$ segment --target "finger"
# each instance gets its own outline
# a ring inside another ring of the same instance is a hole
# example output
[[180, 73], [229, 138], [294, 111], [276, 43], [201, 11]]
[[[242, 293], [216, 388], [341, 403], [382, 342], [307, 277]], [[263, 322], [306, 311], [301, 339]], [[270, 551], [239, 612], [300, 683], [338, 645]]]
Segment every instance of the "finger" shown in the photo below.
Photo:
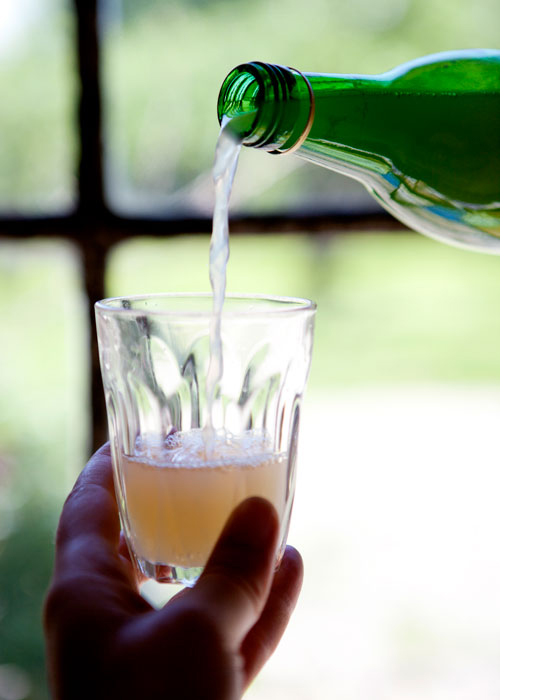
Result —
[[214, 620], [228, 648], [238, 651], [245, 636], [258, 619], [265, 604], [272, 581], [279, 527], [277, 514], [273, 506], [266, 499], [255, 497], [246, 500], [237, 507], [229, 519], [195, 588], [184, 595], [177, 595], [161, 611], [169, 625], [177, 625], [177, 611], [181, 610], [182, 614], [191, 607], [196, 610], [202, 610]]
[[134, 614], [148, 612], [151, 608], [139, 594], [132, 570], [118, 555], [120, 525], [114, 492], [109, 444], [94, 454], [79, 477], [63, 508], [58, 529], [54, 574], [44, 607], [43, 620], [48, 639], [63, 639], [67, 649], [81, 649], [82, 643], [77, 640], [83, 629], [107, 630], [110, 636], [114, 625]]
[[117, 505], [114, 492], [109, 444], [107, 443], [94, 454], [80, 475], [74, 487], [65, 502], [60, 519], [57, 536], [56, 572], [85, 572], [97, 574], [98, 570], [109, 570], [109, 564], [114, 561], [120, 563], [116, 556], [119, 544], [120, 525]]
[[249, 685], [276, 648], [285, 629], [296, 604], [303, 581], [303, 565], [301, 556], [293, 547], [287, 547], [280, 567], [274, 577], [270, 593], [262, 614], [257, 622], [247, 635], [241, 647], [241, 653], [244, 663], [245, 688]]

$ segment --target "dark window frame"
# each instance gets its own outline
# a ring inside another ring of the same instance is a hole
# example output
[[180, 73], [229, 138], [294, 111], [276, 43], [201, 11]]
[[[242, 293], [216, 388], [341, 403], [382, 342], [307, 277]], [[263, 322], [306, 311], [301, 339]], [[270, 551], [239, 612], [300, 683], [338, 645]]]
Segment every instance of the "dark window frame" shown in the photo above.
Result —
[[[108, 207], [105, 196], [102, 134], [101, 47], [98, 29], [98, 7], [100, 0], [72, 0], [76, 21], [76, 50], [78, 70], [78, 120], [77, 124], [78, 168], [76, 203], [74, 210], [64, 215], [23, 217], [7, 217], [0, 215], [0, 236], [18, 240], [35, 237], [63, 238], [74, 244], [81, 254], [90, 328], [95, 329], [94, 302], [105, 297], [105, 273], [107, 257], [111, 249], [122, 240], [143, 235], [172, 236], [189, 233], [209, 235], [211, 230], [211, 219], [207, 217], [183, 216], [176, 218], [119, 216]], [[302, 233], [327, 236], [339, 232], [397, 232], [406, 230], [405, 226], [381, 210], [375, 212], [369, 211], [267, 216], [262, 215], [230, 217], [231, 235], [242, 235], [260, 232], [282, 234]], [[90, 332], [90, 384], [92, 427], [91, 441], [95, 449], [107, 439], [106, 415], [95, 332]]]

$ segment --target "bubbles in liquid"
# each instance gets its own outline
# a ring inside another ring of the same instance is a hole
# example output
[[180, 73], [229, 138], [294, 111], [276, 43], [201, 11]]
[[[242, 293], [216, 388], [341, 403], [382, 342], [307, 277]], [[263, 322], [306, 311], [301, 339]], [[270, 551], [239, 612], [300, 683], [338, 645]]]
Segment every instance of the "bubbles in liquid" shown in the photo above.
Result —
[[189, 431], [172, 433], [164, 439], [153, 437], [137, 437], [134, 456], [127, 459], [148, 463], [156, 467], [169, 467], [202, 468], [207, 466], [211, 468], [232, 466], [232, 468], [251, 467], [262, 465], [268, 462], [283, 462], [286, 454], [273, 452], [271, 439], [267, 432], [252, 430], [236, 436], [221, 430], [208, 435], [203, 429], [194, 429]]

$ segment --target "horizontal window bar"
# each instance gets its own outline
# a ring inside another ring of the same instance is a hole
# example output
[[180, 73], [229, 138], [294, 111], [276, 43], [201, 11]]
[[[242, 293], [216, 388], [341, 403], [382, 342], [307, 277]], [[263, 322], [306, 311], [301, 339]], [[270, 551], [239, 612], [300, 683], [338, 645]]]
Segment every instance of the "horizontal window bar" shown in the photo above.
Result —
[[[172, 218], [148, 217], [131, 218], [116, 216], [104, 211], [99, 217], [84, 217], [77, 214], [57, 217], [26, 217], [0, 218], [0, 236], [15, 238], [22, 238], [40, 236], [57, 236], [66, 237], [77, 241], [90, 235], [92, 231], [100, 231], [104, 240], [106, 235], [114, 242], [138, 235], [157, 235], [166, 236], [190, 233], [209, 234], [212, 227], [212, 219], [207, 217]], [[230, 229], [232, 234], [271, 233], [323, 233], [333, 231], [355, 231], [359, 232], [392, 231], [405, 231], [409, 229], [385, 212], [367, 213], [339, 213], [316, 215], [309, 214], [288, 216], [283, 215], [271, 216], [250, 215], [230, 217]]]

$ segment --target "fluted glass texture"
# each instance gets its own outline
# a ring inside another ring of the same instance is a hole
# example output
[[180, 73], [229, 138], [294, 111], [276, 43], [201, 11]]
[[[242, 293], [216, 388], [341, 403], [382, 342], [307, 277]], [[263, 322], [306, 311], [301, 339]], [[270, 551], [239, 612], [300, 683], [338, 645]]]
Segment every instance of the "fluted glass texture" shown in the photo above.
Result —
[[315, 305], [306, 300], [246, 296], [226, 298], [221, 325], [223, 374], [215, 390], [212, 406], [208, 406], [206, 380], [210, 358], [211, 295], [177, 294], [107, 300], [96, 304], [96, 319], [118, 501], [124, 530], [136, 565], [147, 577], [162, 581], [175, 581], [192, 585], [197, 578], [228, 515], [244, 498], [256, 495], [270, 499], [278, 511], [281, 524], [281, 552], [285, 543], [295, 484], [295, 464], [300, 407], [310, 365]]

